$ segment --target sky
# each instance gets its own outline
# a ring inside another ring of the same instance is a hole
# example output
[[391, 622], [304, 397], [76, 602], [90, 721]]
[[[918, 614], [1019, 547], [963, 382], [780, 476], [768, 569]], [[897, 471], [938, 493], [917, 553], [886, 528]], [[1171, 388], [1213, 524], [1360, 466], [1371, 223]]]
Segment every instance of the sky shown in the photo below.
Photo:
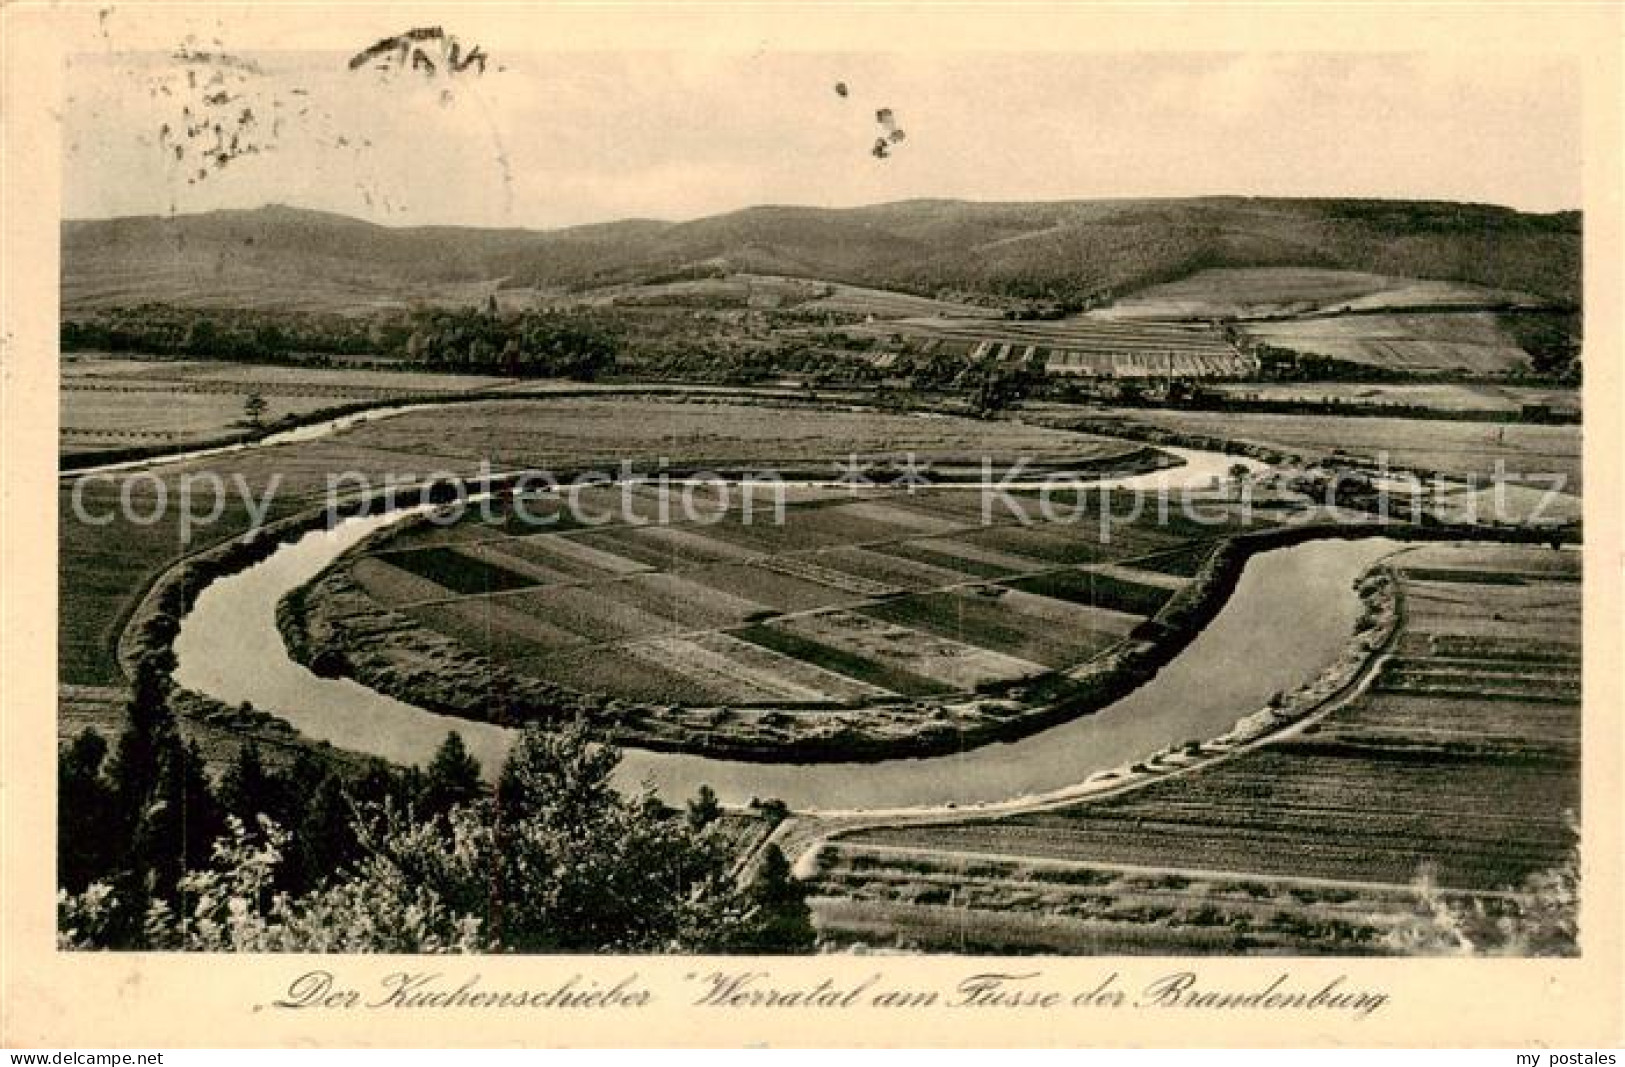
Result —
[[[1547, 212], [1581, 204], [1581, 87], [1576, 69], [1556, 60], [1413, 54], [861, 54], [646, 52], [493, 55], [482, 72], [449, 73], [441, 44], [429, 44], [435, 73], [369, 65], [352, 72], [343, 53], [249, 53], [231, 61], [150, 53], [84, 55], [71, 60], [64, 117], [64, 216], [88, 218], [290, 204], [396, 225], [443, 224], [551, 228], [625, 218], [689, 219], [759, 204], [849, 206], [925, 197], [1008, 201], [1209, 195], [1336, 196], [1468, 200]], [[907, 136], [880, 159], [872, 155], [883, 107]]]

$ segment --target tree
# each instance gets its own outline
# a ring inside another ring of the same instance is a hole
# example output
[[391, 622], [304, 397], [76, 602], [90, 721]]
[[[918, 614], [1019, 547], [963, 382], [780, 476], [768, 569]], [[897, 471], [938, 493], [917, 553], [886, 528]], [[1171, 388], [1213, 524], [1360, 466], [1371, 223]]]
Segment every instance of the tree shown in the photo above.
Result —
[[[551, 732], [534, 725], [522, 732], [502, 770], [497, 792], [454, 804], [440, 818], [422, 819], [397, 800], [402, 788], [377, 771], [364, 788], [386, 794], [377, 808], [357, 806], [331, 771], [311, 791], [302, 784], [314, 771], [294, 763], [283, 784], [307, 815], [291, 832], [263, 814], [250, 823], [235, 814], [211, 817], [196, 754], [162, 733], [151, 799], [138, 818], [134, 856], [152, 855], [166, 866], [161, 876], [144, 860], [143, 876], [93, 882], [82, 892], [59, 896], [59, 937], [64, 946], [257, 951], [792, 951], [811, 946], [812, 931], [801, 888], [778, 849], [768, 849], [748, 886], [732, 877], [735, 853], [713, 822], [700, 831], [649, 793], [627, 797], [613, 783], [619, 752], [592, 741], [584, 722]], [[317, 822], [330, 826], [345, 807], [354, 844], [329, 852], [311, 847]], [[191, 847], [192, 828], [174, 822], [181, 811], [219, 829], [210, 856], [197, 858]], [[302, 846], [322, 874], [301, 879], [287, 869]], [[448, 738], [446, 767], [466, 769], [466, 756]], [[250, 768], [233, 776], [251, 780], [253, 757], [239, 755]]]
[[256, 428], [262, 425], [263, 418], [268, 408], [267, 402], [262, 395], [256, 392], [249, 395], [244, 402], [244, 418], [247, 423]]
[[815, 944], [816, 935], [806, 901], [806, 889], [793, 875], [789, 862], [778, 845], [770, 842], [765, 847], [745, 894], [750, 909], [735, 941], [730, 947], [735, 952], [766, 953], [797, 953], [810, 951]]
[[237, 757], [222, 775], [218, 791], [218, 798], [224, 813], [235, 816], [248, 826], [257, 825], [257, 817], [262, 814], [281, 820], [284, 807], [276, 779], [267, 772], [256, 744], [249, 742], [240, 746]]
[[196, 355], [214, 355], [218, 344], [218, 332], [215, 322], [205, 318], [193, 318], [186, 325], [182, 336], [181, 349], [188, 353]]
[[620, 799], [612, 782], [613, 770], [620, 760], [619, 752], [610, 746], [592, 745], [587, 725], [579, 720], [560, 729], [526, 728], [509, 753], [497, 782], [496, 803], [500, 814], [507, 819], [549, 819], [563, 825], [574, 823], [585, 825], [600, 814], [614, 809]]
[[[79, 921], [93, 931], [99, 947], [128, 948], [140, 946], [142, 916], [157, 889], [136, 839], [141, 816], [149, 808], [159, 777], [160, 753], [180, 744], [167, 705], [169, 683], [160, 663], [150, 658], [136, 665], [131, 696], [125, 707], [125, 722], [107, 766], [106, 782], [110, 803], [101, 833], [107, 839], [109, 851], [96, 871], [71, 872], [75, 878], [87, 877], [93, 880], [85, 892], [91, 901]], [[85, 815], [69, 807], [82, 799], [81, 791], [64, 794], [59, 803], [63, 831]], [[81, 749], [68, 773], [71, 778], [83, 778], [92, 753], [90, 748]]]
[[154, 906], [173, 907], [180, 903], [181, 883], [188, 870], [206, 864], [213, 842], [226, 826], [203, 769], [203, 759], [196, 747], [183, 744], [165, 707], [154, 711], [140, 693], [129, 705], [131, 723], [121, 736], [110, 782], [110, 795], [115, 798], [107, 823], [119, 846], [118, 855], [77, 900], [65, 899], [60, 910], [65, 928], [76, 924], [92, 931], [97, 947], [140, 948], [146, 944], [145, 918]]
[[253, 347], [257, 355], [265, 357], [275, 357], [284, 355], [288, 347], [288, 340], [280, 326], [274, 323], [265, 323], [257, 326], [254, 331]]
[[292, 841], [287, 848], [289, 862], [279, 885], [292, 893], [304, 892], [342, 878], [354, 864], [364, 859], [365, 851], [356, 831], [355, 822], [358, 805], [337, 773], [328, 772], [299, 808]]
[[748, 806], [758, 812], [760, 816], [775, 826], [789, 816], [789, 809], [787, 803], [777, 798], [771, 798], [763, 799], [753, 798]]
[[443, 815], [455, 806], [473, 801], [483, 794], [480, 764], [469, 754], [459, 733], [451, 730], [428, 765], [422, 796], [423, 816]]
[[722, 928], [709, 917], [748, 914], [748, 903], [728, 873], [733, 857], [721, 835], [695, 831], [649, 795], [623, 796], [613, 781], [620, 754], [610, 746], [594, 743], [585, 724], [579, 721], [561, 729], [525, 728], [505, 762], [494, 797], [453, 808], [444, 819], [409, 822], [394, 811], [370, 834], [388, 867], [450, 909], [475, 921], [490, 946], [520, 952], [593, 951], [665, 951], [713, 938]]
[[131, 696], [125, 706], [125, 726], [120, 734], [109, 770], [109, 777], [122, 821], [128, 823], [150, 793], [155, 779], [158, 751], [163, 739], [175, 729], [167, 706], [169, 682], [155, 664], [143, 661], [136, 670]]
[[58, 884], [75, 892], [82, 891], [98, 878], [106, 877], [120, 857], [122, 842], [118, 830], [117, 805], [113, 790], [101, 773], [109, 746], [95, 729], [87, 729], [77, 736], [59, 756], [57, 837], [58, 843]]
[[132, 866], [143, 875], [151, 896], [173, 901], [177, 898], [180, 880], [187, 871], [206, 865], [216, 839], [225, 829], [226, 821], [211, 790], [202, 755], [195, 743], [185, 745], [172, 727], [160, 740], [153, 787], [137, 815], [132, 841]]
[[361, 849], [352, 826], [354, 805], [340, 776], [315, 757], [303, 752], [284, 774], [265, 767], [257, 745], [250, 742], [240, 747], [238, 756], [221, 777], [217, 792], [221, 813], [242, 825], [251, 836], [266, 818], [292, 831], [283, 849], [286, 861], [278, 869], [277, 887], [296, 894], [317, 887], [361, 857]]
[[[361, 876], [341, 881], [298, 897], [274, 889], [291, 836], [271, 819], [262, 819], [253, 834], [234, 816], [215, 847], [212, 865], [185, 876], [181, 887], [190, 906], [178, 910], [161, 901], [147, 912], [143, 942], [147, 948], [198, 951], [413, 952], [473, 951], [485, 947], [476, 919], [455, 913], [424, 886], [408, 884], [400, 872], [374, 856]], [[96, 947], [98, 933], [105, 924], [106, 888], [97, 886], [78, 897], [59, 897], [59, 942], [66, 947]]]
[[708, 784], [701, 784], [694, 798], [689, 801], [687, 807], [687, 820], [690, 827], [695, 830], [702, 830], [721, 816], [721, 807], [714, 791]]

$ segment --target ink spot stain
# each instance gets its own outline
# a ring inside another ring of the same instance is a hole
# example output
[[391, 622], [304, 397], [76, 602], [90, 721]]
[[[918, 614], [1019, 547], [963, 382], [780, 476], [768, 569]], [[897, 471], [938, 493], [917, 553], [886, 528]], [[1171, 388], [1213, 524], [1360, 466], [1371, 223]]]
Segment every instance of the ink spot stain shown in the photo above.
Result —
[[[872, 142], [869, 151], [874, 158], [883, 160], [891, 157], [896, 147], [906, 139], [906, 132], [898, 125], [895, 112], [891, 107], [879, 107], [874, 114], [874, 120], [880, 131]], [[834, 85], [835, 93], [843, 99], [848, 99], [852, 91], [846, 81], [837, 81]]]
[[442, 74], [449, 76], [472, 72], [484, 75], [489, 57], [478, 44], [466, 49], [460, 41], [437, 26], [416, 28], [380, 40], [352, 56], [348, 64], [351, 71], [367, 68], [386, 73], [401, 69], [420, 74], [432, 80]]

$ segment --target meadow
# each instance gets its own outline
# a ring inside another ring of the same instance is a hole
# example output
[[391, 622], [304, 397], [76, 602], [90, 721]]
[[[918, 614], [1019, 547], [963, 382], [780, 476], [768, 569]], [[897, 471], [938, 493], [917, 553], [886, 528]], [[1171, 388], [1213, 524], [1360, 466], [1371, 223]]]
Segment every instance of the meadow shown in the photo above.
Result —
[[1205, 269], [1180, 279], [1140, 289], [1093, 313], [1112, 320], [1167, 320], [1298, 315], [1351, 308], [1476, 306], [1535, 301], [1531, 295], [1468, 284], [1352, 271], [1296, 267]]
[[269, 426], [359, 404], [445, 396], [511, 384], [509, 379], [464, 375], [419, 374], [407, 371], [335, 369], [261, 365], [201, 360], [147, 360], [78, 352], [65, 358], [61, 367], [60, 416], [61, 453], [66, 456], [136, 447], [173, 451], [257, 430], [247, 419], [246, 402], [255, 395], [266, 403], [259, 422]]
[[938, 315], [971, 318], [996, 318], [997, 311], [986, 307], [919, 296], [901, 292], [805, 278], [744, 272], [715, 277], [622, 285], [591, 289], [568, 298], [569, 302], [643, 306], [690, 306], [725, 308], [794, 309], [814, 317], [824, 313], [882, 318]]
[[1491, 376], [1525, 368], [1530, 356], [1495, 314], [1489, 311], [1431, 312], [1423, 313], [1387, 313], [1299, 319], [1283, 322], [1248, 323], [1242, 329], [1251, 339], [1299, 352], [1405, 372], [1447, 372]]
[[1427, 408], [1447, 412], [1493, 412], [1517, 416], [1525, 405], [1544, 405], [1556, 412], [1579, 412], [1580, 403], [1579, 390], [1478, 382], [1405, 382], [1383, 383], [1351, 382], [1252, 382], [1248, 383], [1218, 383], [1210, 387], [1221, 394], [1239, 399], [1275, 402], [1332, 402], [1380, 407], [1390, 405]]
[[920, 462], [944, 463], [957, 460], [975, 466], [984, 455], [999, 460], [1022, 456], [1035, 463], [1085, 463], [1127, 457], [1139, 446], [1113, 439], [1066, 433], [1009, 422], [993, 423], [789, 402], [746, 402], [698, 393], [684, 398], [558, 398], [541, 408], [530, 402], [498, 401], [460, 408], [454, 421], [435, 411], [411, 412], [356, 431], [357, 444], [424, 456], [424, 461], [489, 459], [494, 466], [526, 467], [563, 473], [593, 468], [613, 473], [622, 459], [635, 463], [638, 470], [655, 473], [662, 457], [676, 470], [756, 465], [787, 470], [800, 463], [824, 479], [837, 476], [836, 464], [855, 454], [864, 464], [901, 463], [912, 453]]
[[1493, 477], [1500, 460], [1508, 477], [1561, 475], [1566, 493], [1579, 495], [1581, 486], [1582, 429], [1578, 426], [1444, 421], [1374, 417], [1199, 412], [1152, 409], [1119, 409], [1115, 414], [1132, 421], [1181, 433], [1210, 436], [1264, 447], [1318, 461], [1328, 460], [1340, 452], [1372, 462], [1385, 456], [1390, 466], [1456, 476]]

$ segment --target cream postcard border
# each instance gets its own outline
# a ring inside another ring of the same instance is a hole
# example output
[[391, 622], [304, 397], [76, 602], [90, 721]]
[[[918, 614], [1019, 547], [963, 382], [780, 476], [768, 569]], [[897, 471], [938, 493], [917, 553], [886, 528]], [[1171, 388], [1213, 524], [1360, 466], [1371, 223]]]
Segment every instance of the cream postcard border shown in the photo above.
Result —
[[[0, 1043], [9, 1047], [380, 1046], [858, 1045], [1618, 1046], [1622, 1029], [1621, 760], [1625, 747], [1620, 649], [1625, 647], [1621, 478], [1611, 465], [1622, 458], [1621, 245], [1621, 16], [1618, 4], [1021, 4], [789, 3], [369, 4], [346, 1], [238, 5], [120, 2], [118, 49], [171, 48], [189, 31], [207, 39], [219, 18], [233, 39], [267, 49], [337, 48], [423, 22], [455, 23], [459, 34], [514, 50], [1050, 51], [1363, 51], [1483, 54], [1538, 52], [1576, 59], [1585, 81], [1586, 515], [1582, 958], [1575, 960], [1342, 960], [835, 956], [748, 961], [681, 957], [262, 957], [58, 953], [54, 947], [55, 670], [58, 238], [63, 56], [108, 47], [99, 34], [98, 3], [6, 3], [0, 16], [4, 47], [0, 357], [0, 998]], [[1211, 988], [1253, 991], [1283, 972], [1311, 990], [1340, 974], [1348, 985], [1389, 994], [1376, 1014], [1100, 1009], [730, 1009], [693, 1007], [694, 975], [721, 969], [767, 970], [781, 984], [859, 983], [877, 972], [895, 987], [947, 990], [975, 972], [1043, 973], [1043, 985], [1071, 993], [1092, 989], [1109, 975], [1131, 992], [1168, 972], [1192, 970]], [[510, 989], [554, 985], [574, 974], [609, 982], [634, 973], [657, 1001], [640, 1010], [285, 1010], [269, 1007], [297, 975], [316, 968], [366, 990], [391, 971], [428, 970]]]

